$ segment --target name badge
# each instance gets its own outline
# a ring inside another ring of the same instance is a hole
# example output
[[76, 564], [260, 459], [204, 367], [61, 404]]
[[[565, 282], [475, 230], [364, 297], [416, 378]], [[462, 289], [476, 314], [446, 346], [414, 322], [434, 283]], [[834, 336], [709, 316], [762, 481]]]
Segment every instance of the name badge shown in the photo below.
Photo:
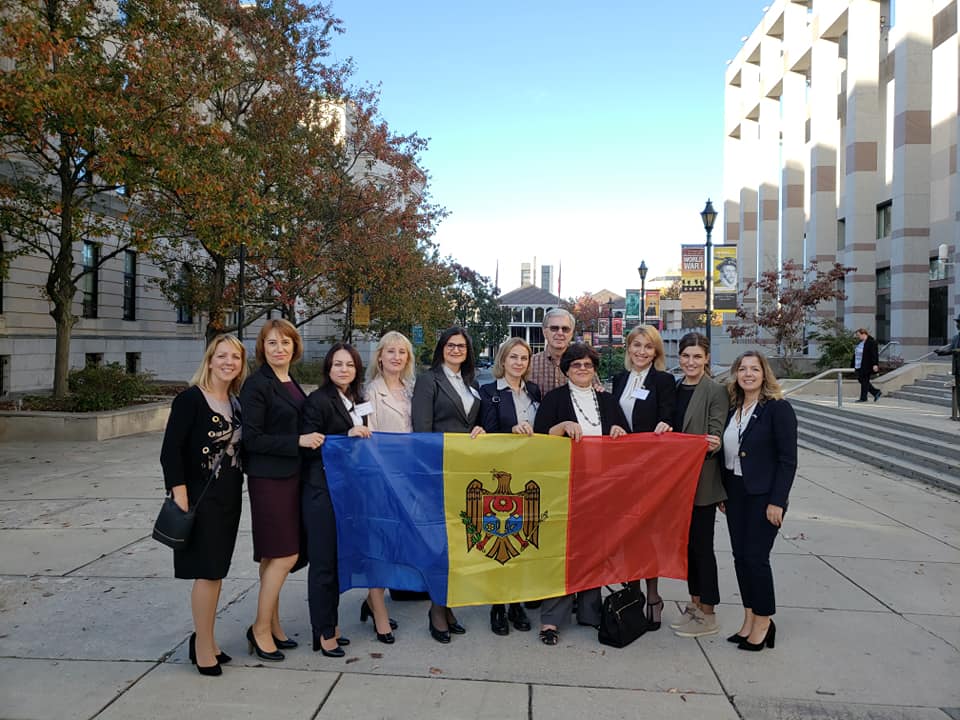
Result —
[[481, 400], [478, 390], [471, 386], [468, 388], [473, 396], [478, 400]]
[[646, 400], [649, 395], [649, 389], [645, 388], [638, 388], [633, 391], [632, 396], [639, 400]]
[[365, 402], [355, 406], [354, 410], [360, 417], [364, 417], [373, 413], [373, 409], [371, 402]]

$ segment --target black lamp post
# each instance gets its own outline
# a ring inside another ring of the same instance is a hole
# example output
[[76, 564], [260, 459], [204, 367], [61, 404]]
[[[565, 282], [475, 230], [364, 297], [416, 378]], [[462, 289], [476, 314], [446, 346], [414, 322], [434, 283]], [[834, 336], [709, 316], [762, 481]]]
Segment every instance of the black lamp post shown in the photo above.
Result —
[[614, 302], [612, 297], [607, 301], [608, 313], [608, 365], [607, 369], [608, 375], [612, 373], [612, 348], [613, 334], [612, 330], [613, 310]]
[[717, 214], [709, 197], [705, 206], [700, 213], [706, 233], [705, 258], [706, 282], [706, 329], [705, 336], [709, 344], [711, 340], [712, 314], [713, 309], [712, 296], [712, 243], [711, 236]]
[[646, 324], [645, 288], [645, 282], [648, 269], [643, 259], [638, 269], [641, 280], [641, 323], [642, 325]]

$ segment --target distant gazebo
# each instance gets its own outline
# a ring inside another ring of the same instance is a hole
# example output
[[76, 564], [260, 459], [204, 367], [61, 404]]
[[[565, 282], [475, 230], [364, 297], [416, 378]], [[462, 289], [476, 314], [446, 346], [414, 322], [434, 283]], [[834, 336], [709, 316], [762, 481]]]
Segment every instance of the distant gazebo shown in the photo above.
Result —
[[508, 309], [510, 313], [510, 336], [523, 338], [530, 344], [534, 352], [540, 352], [544, 346], [544, 338], [542, 328], [542, 324], [545, 313], [551, 309], [561, 306], [561, 299], [548, 291], [531, 284], [519, 288], [504, 294], [498, 300], [500, 306]]

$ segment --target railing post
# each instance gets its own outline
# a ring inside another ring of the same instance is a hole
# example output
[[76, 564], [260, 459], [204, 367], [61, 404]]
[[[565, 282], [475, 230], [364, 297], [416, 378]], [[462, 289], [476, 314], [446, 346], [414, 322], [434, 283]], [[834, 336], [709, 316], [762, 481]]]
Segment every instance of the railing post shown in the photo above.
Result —
[[842, 396], [843, 388], [842, 383], [843, 379], [843, 375], [842, 371], [837, 370], [837, 407], [842, 408], [843, 399]]

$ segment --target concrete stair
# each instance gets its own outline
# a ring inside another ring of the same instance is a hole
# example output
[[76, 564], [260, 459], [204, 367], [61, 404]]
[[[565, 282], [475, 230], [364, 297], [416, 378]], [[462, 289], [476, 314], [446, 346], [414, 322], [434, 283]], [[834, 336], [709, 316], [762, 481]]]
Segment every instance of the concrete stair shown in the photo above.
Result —
[[960, 493], [960, 434], [913, 426], [899, 420], [814, 404], [791, 398], [791, 402], [798, 417], [799, 446], [817, 451], [826, 450], [870, 464], [884, 470], [919, 480]]
[[919, 380], [894, 392], [890, 393], [890, 397], [951, 408], [951, 395], [953, 384], [953, 377], [948, 374], [932, 374], [923, 379]]

